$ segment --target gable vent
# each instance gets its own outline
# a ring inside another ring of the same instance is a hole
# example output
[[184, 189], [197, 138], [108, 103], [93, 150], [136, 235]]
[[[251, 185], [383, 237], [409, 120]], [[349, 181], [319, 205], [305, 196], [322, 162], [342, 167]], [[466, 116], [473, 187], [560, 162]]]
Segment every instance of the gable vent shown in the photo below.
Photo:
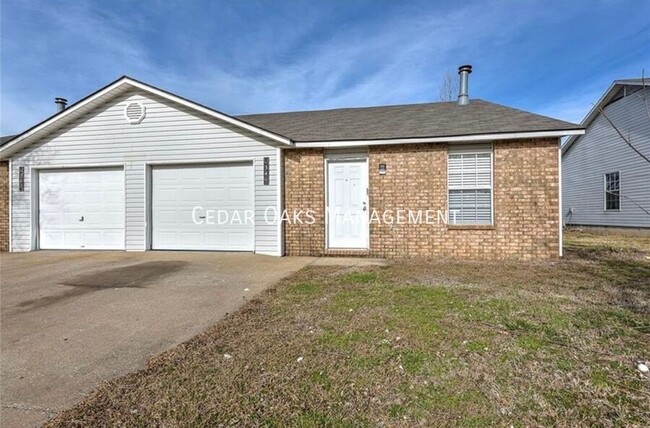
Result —
[[125, 108], [124, 112], [126, 120], [131, 124], [139, 124], [144, 119], [146, 110], [144, 105], [139, 102], [130, 102]]

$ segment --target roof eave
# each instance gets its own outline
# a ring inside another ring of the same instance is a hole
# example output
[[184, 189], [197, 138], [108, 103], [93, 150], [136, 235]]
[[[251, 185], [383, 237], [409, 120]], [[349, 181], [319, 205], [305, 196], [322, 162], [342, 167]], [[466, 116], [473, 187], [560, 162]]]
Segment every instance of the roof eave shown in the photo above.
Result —
[[[596, 117], [599, 113], [602, 106], [608, 104], [621, 86], [647, 86], [650, 84], [646, 82], [631, 82], [623, 80], [615, 80], [608, 88], [600, 98], [593, 106], [592, 108], [581, 122], [581, 125], [586, 129]], [[565, 143], [562, 147], [562, 154], [564, 155], [578, 139], [581, 135], [572, 135]]]
[[432, 137], [412, 138], [379, 139], [357, 140], [312, 141], [308, 142], [295, 141], [294, 147], [299, 148], [325, 148], [346, 147], [376, 145], [410, 144], [429, 143], [466, 142], [474, 142], [534, 138], [542, 138], [547, 137], [558, 138], [570, 135], [580, 135], [584, 134], [585, 130], [581, 128], [580, 129], [558, 130], [534, 131], [530, 131], [506, 133], [493, 133], [466, 135]]

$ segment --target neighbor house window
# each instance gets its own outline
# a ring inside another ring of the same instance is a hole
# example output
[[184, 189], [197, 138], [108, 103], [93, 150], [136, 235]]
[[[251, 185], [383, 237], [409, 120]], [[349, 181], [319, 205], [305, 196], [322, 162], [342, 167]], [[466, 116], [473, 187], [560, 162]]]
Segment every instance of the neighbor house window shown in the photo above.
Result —
[[492, 225], [492, 145], [481, 145], [479, 146], [466, 146], [450, 147], [448, 154], [448, 224], [473, 225]]
[[605, 197], [605, 211], [614, 210], [620, 210], [620, 172], [614, 172], [605, 174], [605, 181], [604, 185]]

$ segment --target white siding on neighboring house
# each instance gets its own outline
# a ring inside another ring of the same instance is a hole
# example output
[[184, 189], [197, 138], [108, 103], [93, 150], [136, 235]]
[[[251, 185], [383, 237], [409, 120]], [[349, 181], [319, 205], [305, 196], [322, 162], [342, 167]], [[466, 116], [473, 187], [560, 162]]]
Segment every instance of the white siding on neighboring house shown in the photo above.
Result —
[[[147, 230], [147, 192], [144, 185], [148, 179], [148, 165], [165, 163], [176, 164], [202, 162], [253, 161], [256, 223], [255, 230], [255, 252], [280, 255], [280, 228], [275, 224], [265, 224], [264, 213], [268, 206], [279, 208], [278, 177], [277, 173], [279, 150], [263, 137], [233, 125], [225, 123], [189, 108], [163, 99], [143, 91], [135, 90], [126, 93], [67, 125], [12, 156], [12, 251], [28, 251], [34, 248], [36, 229], [33, 223], [31, 181], [33, 169], [48, 167], [116, 165], [124, 167], [125, 181], [126, 250], [143, 251], [150, 245]], [[125, 117], [124, 106], [135, 101], [140, 102], [146, 107], [146, 116], [140, 124], [130, 124]], [[263, 157], [270, 157], [270, 185], [263, 185]], [[19, 167], [25, 167], [25, 191], [18, 189]]]
[[[650, 165], [622, 140], [603, 115], [599, 114], [587, 128], [585, 135], [579, 137], [563, 155], [562, 162], [562, 194], [563, 219], [565, 224], [603, 226], [636, 227], [650, 227], [650, 216], [636, 205], [639, 205], [650, 212]], [[620, 99], [605, 108], [605, 112], [612, 121], [625, 135], [630, 137], [634, 146], [646, 156], [650, 158], [650, 121], [639, 92]], [[604, 174], [620, 171], [621, 210], [616, 211], [604, 211]], [[646, 97], [650, 100], [650, 89], [646, 89]]]

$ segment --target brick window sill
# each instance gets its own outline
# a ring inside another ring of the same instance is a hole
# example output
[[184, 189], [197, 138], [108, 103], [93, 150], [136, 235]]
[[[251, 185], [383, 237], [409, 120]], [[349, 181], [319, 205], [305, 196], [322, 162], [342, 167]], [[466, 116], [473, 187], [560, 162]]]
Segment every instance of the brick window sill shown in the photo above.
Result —
[[496, 229], [494, 225], [447, 225], [447, 229], [450, 230], [494, 230]]

